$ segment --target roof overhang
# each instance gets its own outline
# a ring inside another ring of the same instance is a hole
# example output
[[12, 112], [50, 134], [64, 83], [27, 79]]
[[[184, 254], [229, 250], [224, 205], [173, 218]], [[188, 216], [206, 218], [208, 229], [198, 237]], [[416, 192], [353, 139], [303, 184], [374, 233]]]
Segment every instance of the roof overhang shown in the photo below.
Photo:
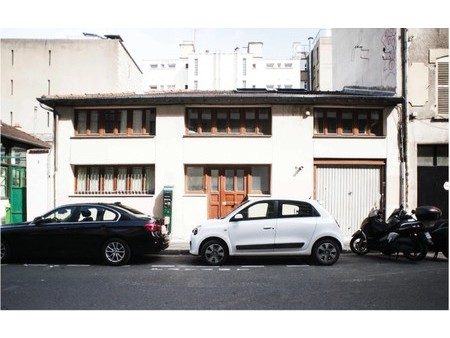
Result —
[[347, 106], [351, 105], [374, 106], [394, 106], [402, 102], [401, 97], [383, 95], [355, 94], [351, 94], [343, 92], [308, 92], [301, 90], [281, 91], [236, 90], [232, 91], [170, 91], [138, 93], [125, 93], [69, 95], [60, 95], [44, 96], [36, 99], [41, 103], [53, 108], [60, 107], [101, 106], [143, 106], [166, 105], [280, 105], [328, 105]]
[[14, 127], [8, 125], [2, 122], [0, 130], [1, 135], [2, 143], [8, 143], [22, 148], [29, 149], [33, 148], [44, 149], [50, 149], [52, 145], [37, 138]]

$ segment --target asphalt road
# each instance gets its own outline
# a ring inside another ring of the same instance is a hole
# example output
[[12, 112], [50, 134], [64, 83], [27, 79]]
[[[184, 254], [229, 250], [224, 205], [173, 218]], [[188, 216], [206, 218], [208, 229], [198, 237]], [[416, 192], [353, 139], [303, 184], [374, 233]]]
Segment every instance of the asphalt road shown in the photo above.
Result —
[[148, 256], [130, 265], [119, 267], [103, 266], [95, 262], [63, 260], [17, 262], [1, 265], [1, 310], [8, 310], [448, 310], [448, 260], [443, 258], [432, 260], [431, 256], [421, 262], [411, 262], [401, 256], [397, 259], [379, 254], [372, 254], [362, 257], [347, 253], [342, 255], [337, 263], [330, 267], [312, 266], [307, 259], [295, 258], [231, 258], [226, 266], [218, 267], [206, 267], [194, 256]]

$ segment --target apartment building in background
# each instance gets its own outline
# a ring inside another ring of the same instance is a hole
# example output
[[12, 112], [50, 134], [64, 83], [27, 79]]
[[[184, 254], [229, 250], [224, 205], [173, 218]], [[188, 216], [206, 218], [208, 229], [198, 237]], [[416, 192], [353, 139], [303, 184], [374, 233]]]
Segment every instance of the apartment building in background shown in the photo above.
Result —
[[271, 90], [281, 88], [286, 89], [297, 88], [306, 88], [307, 83], [300, 73], [306, 71], [306, 59], [298, 52], [299, 48], [297, 44], [293, 44], [293, 56], [289, 58], [267, 59], [263, 57], [263, 42], [249, 42], [246, 47], [237, 47], [232, 51], [227, 52], [219, 51], [197, 51], [193, 42], [185, 41], [180, 44], [180, 57], [176, 59], [151, 59], [143, 60], [144, 83], [143, 90], [230, 90], [238, 88], [254, 89], [263, 88]]

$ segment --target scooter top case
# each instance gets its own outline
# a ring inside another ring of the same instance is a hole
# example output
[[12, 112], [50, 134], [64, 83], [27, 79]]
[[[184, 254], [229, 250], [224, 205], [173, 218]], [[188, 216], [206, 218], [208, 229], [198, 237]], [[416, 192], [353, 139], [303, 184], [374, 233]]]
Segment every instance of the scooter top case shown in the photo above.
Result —
[[415, 215], [418, 221], [432, 221], [440, 219], [442, 215], [442, 213], [440, 209], [436, 207], [432, 206], [422, 206], [417, 208], [414, 212]]

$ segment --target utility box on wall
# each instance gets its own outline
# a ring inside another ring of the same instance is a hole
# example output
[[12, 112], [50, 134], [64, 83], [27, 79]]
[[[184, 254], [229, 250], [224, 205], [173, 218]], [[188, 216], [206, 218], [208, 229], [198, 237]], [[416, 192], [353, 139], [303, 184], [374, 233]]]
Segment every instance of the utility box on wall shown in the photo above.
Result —
[[167, 228], [168, 233], [170, 234], [172, 229], [172, 212], [173, 190], [173, 186], [164, 186], [163, 191], [163, 218], [164, 224]]

